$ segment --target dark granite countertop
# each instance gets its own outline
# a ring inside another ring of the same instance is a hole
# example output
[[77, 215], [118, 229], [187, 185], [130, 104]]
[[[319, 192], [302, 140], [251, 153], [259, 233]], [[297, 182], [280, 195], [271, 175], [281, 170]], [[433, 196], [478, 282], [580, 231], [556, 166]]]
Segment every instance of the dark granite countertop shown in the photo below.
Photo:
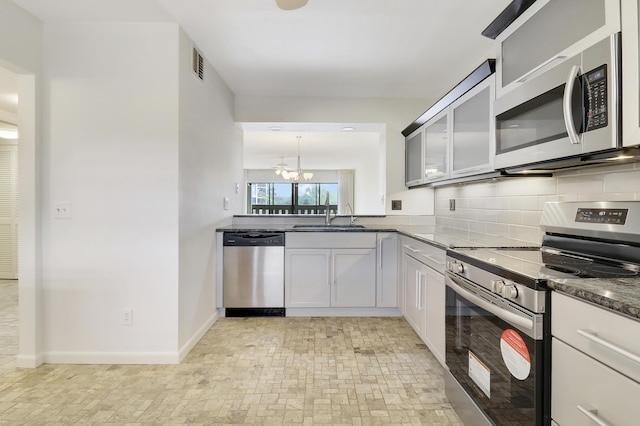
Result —
[[434, 230], [434, 226], [406, 225], [367, 224], [362, 227], [349, 227], [341, 224], [335, 227], [328, 227], [308, 225], [304, 227], [296, 227], [292, 224], [274, 224], [256, 225], [238, 224], [217, 228], [217, 232], [396, 232], [443, 249], [466, 247], [531, 247], [532, 245], [522, 241], [456, 230], [442, 229], [438, 227]]
[[553, 280], [548, 282], [548, 286], [554, 290], [592, 303], [611, 310], [617, 313], [625, 315], [640, 321], [640, 278], [608, 278], [604, 279], [594, 278], [573, 278], [571, 279]]

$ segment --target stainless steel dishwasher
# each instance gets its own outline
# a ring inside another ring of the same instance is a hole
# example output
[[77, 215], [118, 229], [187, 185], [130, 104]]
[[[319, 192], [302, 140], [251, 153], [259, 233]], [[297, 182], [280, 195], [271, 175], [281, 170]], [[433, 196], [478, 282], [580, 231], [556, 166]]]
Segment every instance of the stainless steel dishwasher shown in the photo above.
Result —
[[225, 232], [223, 243], [223, 305], [225, 309], [225, 316], [229, 317], [248, 316], [285, 316], [284, 297], [284, 233], [263, 233], [255, 232], [235, 233]]

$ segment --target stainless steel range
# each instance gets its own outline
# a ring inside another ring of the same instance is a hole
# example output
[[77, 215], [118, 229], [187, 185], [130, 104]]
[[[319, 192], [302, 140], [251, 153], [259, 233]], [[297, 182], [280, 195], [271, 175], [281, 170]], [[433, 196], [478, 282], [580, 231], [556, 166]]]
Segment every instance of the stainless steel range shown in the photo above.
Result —
[[447, 252], [446, 362], [449, 369], [446, 382], [447, 396], [465, 424], [524, 425], [551, 425], [550, 406], [550, 294], [546, 286], [548, 280], [579, 277], [592, 278], [637, 276], [640, 270], [640, 202], [558, 202], [545, 204], [540, 225], [545, 232], [541, 247], [510, 248], [454, 249]]

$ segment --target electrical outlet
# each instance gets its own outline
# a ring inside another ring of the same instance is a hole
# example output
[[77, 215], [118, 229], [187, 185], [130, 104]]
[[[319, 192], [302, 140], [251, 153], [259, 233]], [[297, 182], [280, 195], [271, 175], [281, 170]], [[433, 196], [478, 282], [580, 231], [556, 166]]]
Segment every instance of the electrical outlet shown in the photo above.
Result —
[[455, 211], [455, 199], [449, 199], [449, 210], [451, 211]]
[[124, 308], [123, 311], [123, 325], [132, 325], [132, 309], [130, 308]]
[[54, 203], [53, 217], [59, 219], [67, 219], [71, 218], [71, 214], [70, 203], [69, 201], [58, 201]]

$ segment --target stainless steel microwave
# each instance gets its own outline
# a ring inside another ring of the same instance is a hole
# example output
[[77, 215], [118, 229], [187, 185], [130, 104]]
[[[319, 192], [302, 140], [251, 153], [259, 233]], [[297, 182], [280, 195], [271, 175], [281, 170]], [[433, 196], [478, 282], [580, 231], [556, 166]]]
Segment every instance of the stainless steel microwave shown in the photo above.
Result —
[[573, 57], [559, 57], [515, 89], [495, 100], [494, 111], [496, 129], [495, 146], [495, 168], [503, 170], [544, 168], [544, 164], [555, 162], [560, 165], [575, 158], [579, 162], [584, 154], [611, 151], [621, 147], [620, 127], [621, 89], [620, 33], [616, 33], [592, 45]]

